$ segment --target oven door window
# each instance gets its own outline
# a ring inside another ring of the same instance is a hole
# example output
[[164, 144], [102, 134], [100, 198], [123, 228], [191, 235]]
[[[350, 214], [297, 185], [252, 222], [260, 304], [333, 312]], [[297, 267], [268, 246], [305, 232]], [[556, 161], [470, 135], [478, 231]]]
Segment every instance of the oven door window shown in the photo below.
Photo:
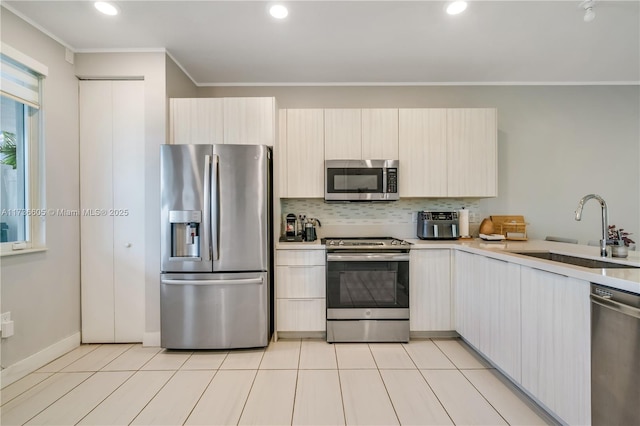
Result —
[[327, 307], [332, 309], [339, 308], [409, 308], [408, 269], [408, 262], [363, 262], [345, 261], [343, 262], [328, 262], [327, 275]]
[[327, 171], [327, 193], [383, 193], [383, 168], [329, 168]]

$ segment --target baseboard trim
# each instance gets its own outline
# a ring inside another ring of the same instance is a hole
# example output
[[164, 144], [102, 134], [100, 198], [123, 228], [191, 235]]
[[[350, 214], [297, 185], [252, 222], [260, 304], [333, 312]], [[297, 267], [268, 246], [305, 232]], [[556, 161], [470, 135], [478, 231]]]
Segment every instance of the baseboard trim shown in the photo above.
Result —
[[46, 348], [2, 370], [0, 377], [1, 383], [3, 388], [8, 385], [22, 378], [52, 361], [72, 350], [80, 346], [81, 338], [80, 332], [61, 340]]
[[142, 345], [145, 347], [160, 347], [161, 341], [161, 335], [159, 331], [157, 332], [145, 332], [143, 335]]
[[410, 338], [415, 339], [420, 339], [441, 338], [457, 338], [461, 336], [455, 331], [410, 331]]

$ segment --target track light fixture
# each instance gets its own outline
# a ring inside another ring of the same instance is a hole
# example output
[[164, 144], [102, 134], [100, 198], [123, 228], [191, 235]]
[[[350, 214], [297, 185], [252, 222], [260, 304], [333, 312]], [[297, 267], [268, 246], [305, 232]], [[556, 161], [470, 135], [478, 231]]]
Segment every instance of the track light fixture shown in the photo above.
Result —
[[590, 22], [594, 20], [596, 15], [593, 9], [593, 8], [595, 4], [595, 0], [585, 0], [580, 3], [579, 7], [583, 9], [584, 9], [585, 13], [583, 18], [585, 22]]

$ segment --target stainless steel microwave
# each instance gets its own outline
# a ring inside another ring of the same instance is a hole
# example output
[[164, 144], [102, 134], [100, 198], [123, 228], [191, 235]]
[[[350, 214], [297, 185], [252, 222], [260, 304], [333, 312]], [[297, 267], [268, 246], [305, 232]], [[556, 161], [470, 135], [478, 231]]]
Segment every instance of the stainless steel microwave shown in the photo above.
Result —
[[399, 199], [398, 184], [398, 174], [399, 160], [325, 160], [325, 200], [330, 201], [390, 201]]

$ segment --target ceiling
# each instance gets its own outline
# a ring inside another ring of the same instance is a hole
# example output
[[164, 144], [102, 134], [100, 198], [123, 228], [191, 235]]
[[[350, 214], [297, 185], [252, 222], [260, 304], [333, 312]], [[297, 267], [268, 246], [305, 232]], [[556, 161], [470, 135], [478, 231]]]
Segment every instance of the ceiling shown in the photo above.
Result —
[[100, 15], [89, 1], [3, 1], [3, 5], [77, 52], [142, 50], [164, 48], [198, 85], [391, 84], [575, 84], [639, 83], [640, 79], [640, 1], [595, 1], [595, 21], [586, 24], [578, 1], [471, 1], [467, 11], [457, 16], [445, 15], [442, 1], [282, 1], [289, 9], [289, 17], [279, 22], [268, 16], [270, 1], [116, 1], [121, 13], [115, 17]]

